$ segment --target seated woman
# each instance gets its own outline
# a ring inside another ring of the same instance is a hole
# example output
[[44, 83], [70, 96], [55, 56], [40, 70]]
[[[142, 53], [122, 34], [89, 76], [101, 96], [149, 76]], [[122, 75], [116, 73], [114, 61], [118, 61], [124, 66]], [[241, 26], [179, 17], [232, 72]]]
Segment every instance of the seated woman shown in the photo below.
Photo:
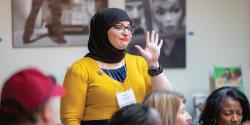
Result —
[[185, 108], [185, 97], [181, 94], [176, 92], [170, 91], [156, 91], [147, 96], [143, 102], [145, 104], [154, 108], [159, 111], [160, 114], [163, 122], [163, 125], [189, 125], [191, 121], [192, 118]]
[[206, 102], [205, 106], [201, 114], [199, 121], [201, 125], [240, 125], [250, 119], [250, 107], [249, 102], [246, 96], [242, 92], [235, 88], [231, 87], [222, 87], [212, 92], [207, 99]]
[[115, 112], [112, 117], [110, 121], [110, 125], [163, 125], [162, 122], [162, 120], [160, 118], [160, 114], [156, 110], [145, 105], [139, 104], [133, 104], [126, 106]]

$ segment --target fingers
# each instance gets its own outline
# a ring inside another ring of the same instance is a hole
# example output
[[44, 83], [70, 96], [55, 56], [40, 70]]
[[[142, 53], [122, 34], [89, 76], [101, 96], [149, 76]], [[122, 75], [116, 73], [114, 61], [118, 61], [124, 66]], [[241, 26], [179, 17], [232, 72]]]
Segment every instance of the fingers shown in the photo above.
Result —
[[160, 39], [160, 42], [159, 41], [159, 33], [157, 33], [154, 31], [150, 32], [152, 33], [148, 32], [147, 31], [146, 40], [146, 45], [149, 43], [154, 43], [158, 45], [159, 44], [160, 46], [160, 43], [162, 44]]
[[159, 48], [161, 48], [163, 44], [163, 39], [161, 39], [159, 43]]
[[159, 35], [160, 34], [156, 33], [154, 42], [157, 44], [158, 44], [159, 36]]
[[150, 41], [150, 36], [148, 31], [147, 30], [146, 37], [146, 45], [147, 47]]
[[155, 40], [155, 31], [153, 31], [152, 30], [151, 34], [150, 38], [151, 36], [150, 42], [153, 42], [154, 44]]

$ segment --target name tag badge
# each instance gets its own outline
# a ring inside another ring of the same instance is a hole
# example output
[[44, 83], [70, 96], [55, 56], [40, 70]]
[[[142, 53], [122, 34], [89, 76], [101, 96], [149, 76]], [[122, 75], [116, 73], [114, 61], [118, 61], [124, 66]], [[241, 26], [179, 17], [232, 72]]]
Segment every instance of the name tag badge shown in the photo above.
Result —
[[133, 90], [131, 89], [129, 90], [121, 93], [117, 93], [116, 96], [118, 102], [119, 108], [121, 108], [128, 105], [136, 103], [136, 101]]

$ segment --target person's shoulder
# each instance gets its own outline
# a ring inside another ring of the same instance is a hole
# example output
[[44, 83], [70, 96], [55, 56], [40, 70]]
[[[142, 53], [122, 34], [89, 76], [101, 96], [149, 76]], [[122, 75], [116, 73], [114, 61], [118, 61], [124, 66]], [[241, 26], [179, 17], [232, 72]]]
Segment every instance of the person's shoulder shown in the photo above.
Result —
[[67, 68], [67, 73], [71, 74], [80, 75], [85, 74], [86, 76], [86, 73], [90, 73], [90, 74], [94, 72], [97, 67], [93, 65], [97, 62], [94, 62], [95, 60], [89, 57], [84, 57], [80, 59], [79, 59], [74, 62], [73, 63], [72, 65]]
[[70, 67], [72, 69], [83, 69], [83, 68], [87, 69], [88, 67], [92, 67], [90, 66], [92, 65], [96, 62], [94, 62], [95, 60], [89, 57], [83, 57], [79, 59], [74, 62], [73, 63]]
[[93, 63], [94, 60], [92, 58], [88, 57], [83, 57], [79, 59], [74, 62], [73, 62], [72, 66], [75, 65], [85, 65], [91, 63], [89, 64]]

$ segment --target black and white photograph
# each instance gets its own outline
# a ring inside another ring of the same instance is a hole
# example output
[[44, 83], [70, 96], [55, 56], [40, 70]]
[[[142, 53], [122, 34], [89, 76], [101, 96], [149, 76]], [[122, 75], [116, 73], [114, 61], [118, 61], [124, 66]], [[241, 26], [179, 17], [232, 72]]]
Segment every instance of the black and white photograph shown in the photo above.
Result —
[[145, 46], [144, 42], [145, 36], [144, 36], [147, 30], [150, 29], [147, 27], [151, 25], [147, 25], [148, 21], [146, 23], [146, 20], [150, 19], [148, 15], [144, 14], [149, 10], [147, 6], [148, 1], [146, 0], [126, 0], [125, 3], [125, 8], [128, 14], [132, 21], [132, 23], [135, 27], [135, 31], [134, 31], [132, 40], [130, 44], [128, 46], [128, 52], [135, 55], [139, 55], [139, 53], [135, 47], [133, 46], [138, 45], [139, 45], [143, 47]]
[[126, 0], [125, 6], [126, 8], [126, 10], [133, 23], [136, 27], [134, 33], [134, 35], [143, 34], [145, 33], [146, 29], [145, 17], [144, 12], [144, 0]]
[[83, 46], [87, 44], [89, 29], [89, 23], [91, 19], [95, 12], [102, 9], [107, 8], [108, 4], [108, 0], [12, 0], [13, 26], [13, 48], [26, 47], [47, 47], [70, 46]]
[[[185, 16], [185, 0], [135, 0], [133, 6], [137, 5], [136, 2], [141, 3], [142, 7], [136, 6], [137, 10], [130, 13], [128, 12], [129, 16], [133, 19], [133, 14], [137, 16], [142, 21], [133, 21], [136, 22], [142, 22], [147, 25], [142, 28], [144, 32], [147, 31], [153, 30], [159, 33], [160, 36], [164, 41], [163, 45], [161, 49], [161, 54], [159, 60], [160, 65], [164, 68], [186, 68], [186, 40], [185, 33], [186, 29]], [[134, 46], [136, 44], [143, 46], [142, 42], [144, 38], [139, 35], [135, 34], [133, 40], [129, 46], [128, 51], [133, 54], [138, 54], [138, 53]], [[133, 7], [128, 7], [129, 3], [133, 0], [126, 0], [126, 10], [129, 10]], [[142, 12], [142, 18], [139, 17], [139, 12]], [[133, 23], [137, 25], [137, 23]], [[137, 11], [140, 10], [142, 11]]]

